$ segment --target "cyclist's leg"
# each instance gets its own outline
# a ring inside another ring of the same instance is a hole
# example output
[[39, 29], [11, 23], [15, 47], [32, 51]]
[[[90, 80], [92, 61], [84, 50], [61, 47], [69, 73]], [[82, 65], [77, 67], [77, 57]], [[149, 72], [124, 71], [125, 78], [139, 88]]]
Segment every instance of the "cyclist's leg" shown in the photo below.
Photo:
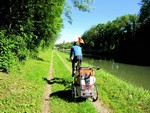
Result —
[[77, 57], [73, 57], [75, 58], [72, 60], [72, 76], [74, 76], [76, 71], [76, 66], [75, 65], [77, 61]]
[[80, 68], [82, 63], [82, 56], [78, 56], [77, 58], [77, 62], [78, 64], [77, 63], [78, 68]]
[[75, 64], [72, 60], [72, 75], [74, 75]]

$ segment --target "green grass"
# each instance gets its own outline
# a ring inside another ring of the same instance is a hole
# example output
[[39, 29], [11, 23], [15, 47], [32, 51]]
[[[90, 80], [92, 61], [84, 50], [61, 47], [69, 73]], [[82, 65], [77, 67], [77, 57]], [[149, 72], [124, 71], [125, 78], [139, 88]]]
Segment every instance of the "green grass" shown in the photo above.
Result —
[[[104, 102], [106, 106], [108, 106], [112, 109], [114, 113], [150, 113], [150, 92], [141, 88], [135, 86], [131, 84], [121, 80], [114, 76], [109, 74], [102, 69], [98, 70], [100, 71], [95, 71], [96, 83], [98, 85], [99, 95], [99, 99], [104, 101], [102, 102]], [[70, 55], [59, 52], [58, 52], [62, 58], [66, 61], [67, 64], [71, 66], [70, 62], [67, 62], [65, 59], [69, 57], [69, 56]], [[90, 64], [86, 63], [83, 60], [83, 66], [90, 66]]]
[[[48, 50], [49, 51], [42, 51], [39, 55], [38, 60], [33, 59], [29, 59], [21, 66], [19, 70], [14, 68], [9, 74], [0, 73], [0, 113], [41, 113], [42, 109], [42, 99], [47, 82], [42, 78], [47, 78], [49, 71], [51, 57], [52, 51]], [[103, 101], [105, 106], [110, 107], [114, 113], [150, 113], [150, 92], [143, 89], [137, 87], [119, 79], [114, 76], [109, 74], [102, 69], [98, 70], [100, 71], [95, 71], [96, 81], [97, 86], [98, 84], [99, 95], [99, 99]], [[51, 79], [52, 92], [50, 96], [50, 109], [51, 113], [97, 113], [91, 102], [88, 100], [80, 102], [75, 102], [71, 101], [70, 83], [72, 79], [70, 70], [67, 69], [58, 56], [54, 53], [53, 77], [52, 81]], [[66, 60], [70, 55], [56, 51], [67, 64], [71, 67], [71, 63]], [[83, 66], [89, 66], [90, 64], [83, 62]]]
[[53, 81], [52, 87], [52, 91], [50, 104], [51, 108], [51, 113], [83, 113], [97, 113], [95, 108], [94, 108], [89, 100], [84, 101], [80, 102], [75, 102], [71, 100], [71, 93], [70, 84], [72, 80], [72, 78], [70, 70], [68, 70], [60, 59], [57, 55], [58, 54], [54, 54], [54, 64], [53, 77], [52, 81]]
[[[150, 92], [142, 89], [143, 88], [139, 88], [124, 81], [120, 80], [114, 76], [108, 74], [102, 70], [100, 74], [96, 72], [97, 78], [99, 89], [101, 92], [100, 97], [105, 101], [111, 105], [116, 113], [120, 112], [137, 113], [149, 113], [150, 111]], [[101, 77], [98, 77], [99, 76]]]
[[39, 56], [40, 60], [28, 59], [24, 65], [23, 64], [19, 71], [14, 69], [8, 74], [0, 73], [0, 113], [25, 113], [23, 112], [32, 113], [40, 113], [42, 109], [42, 105], [41, 107], [42, 102], [42, 98], [46, 82], [42, 79], [48, 76], [49, 66], [50, 64], [51, 50], [48, 51], [44, 51], [39, 54]]

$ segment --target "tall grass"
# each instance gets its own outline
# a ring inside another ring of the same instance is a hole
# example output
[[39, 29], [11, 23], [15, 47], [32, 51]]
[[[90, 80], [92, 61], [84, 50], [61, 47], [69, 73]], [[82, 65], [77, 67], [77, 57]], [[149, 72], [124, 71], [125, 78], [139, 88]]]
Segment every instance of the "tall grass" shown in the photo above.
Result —
[[[105, 104], [106, 105], [112, 108], [114, 113], [150, 113], [150, 92], [141, 88], [135, 86], [125, 81], [118, 79], [116, 76], [112, 75], [111, 75], [103, 70], [101, 66], [101, 68], [99, 71], [95, 71], [96, 83], [98, 86], [99, 94], [99, 98], [101, 101], [102, 99]], [[61, 56], [64, 59], [70, 57], [68, 56], [70, 55], [59, 52], [58, 52]], [[90, 66], [90, 64], [86, 63], [83, 60], [83, 66]], [[68, 61], [67, 64], [71, 66]], [[64, 61], [66, 61], [65, 59]]]
[[0, 73], [0, 113], [40, 113], [42, 110], [42, 98], [44, 90], [44, 86], [46, 85], [46, 82], [42, 79], [48, 76], [49, 66], [50, 64], [51, 50], [47, 50], [49, 51], [42, 51], [39, 55], [37, 59], [29, 59], [23, 64], [25, 65], [21, 65], [20, 70], [16, 69], [10, 70], [12, 71], [8, 74]]

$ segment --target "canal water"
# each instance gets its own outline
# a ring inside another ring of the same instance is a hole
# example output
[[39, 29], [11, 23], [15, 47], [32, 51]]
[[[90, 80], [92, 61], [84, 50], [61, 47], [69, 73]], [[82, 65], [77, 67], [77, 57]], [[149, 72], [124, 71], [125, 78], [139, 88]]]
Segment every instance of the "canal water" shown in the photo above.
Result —
[[145, 89], [150, 91], [150, 67], [146, 66], [130, 65], [129, 64], [117, 63], [113, 61], [103, 60], [97, 60], [90, 58], [83, 58], [83, 61], [86, 62], [90, 63], [92, 65], [97, 66], [105, 70], [109, 73], [114, 75], [121, 79], [126, 81], [139, 87], [141, 87]]

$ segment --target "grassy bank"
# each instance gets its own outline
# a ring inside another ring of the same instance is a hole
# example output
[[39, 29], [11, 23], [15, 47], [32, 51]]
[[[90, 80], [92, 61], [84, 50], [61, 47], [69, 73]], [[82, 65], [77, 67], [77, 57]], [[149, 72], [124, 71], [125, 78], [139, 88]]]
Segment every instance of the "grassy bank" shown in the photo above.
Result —
[[29, 59], [24, 63], [26, 64], [21, 65], [20, 70], [15, 69], [15, 68], [8, 74], [0, 73], [0, 113], [40, 113], [42, 110], [42, 98], [46, 82], [42, 79], [48, 76], [49, 66], [50, 64], [51, 50], [47, 50], [49, 51], [42, 51], [39, 55], [39, 56], [36, 60], [34, 59]]
[[[47, 83], [43, 78], [47, 78], [49, 70], [52, 51], [48, 50], [49, 51], [44, 51], [40, 53], [38, 59], [28, 59], [24, 65], [18, 70], [14, 69], [8, 74], [0, 73], [0, 113], [20, 113], [18, 112], [25, 113], [23, 112], [32, 113], [41, 113], [42, 109], [42, 99], [45, 87]], [[150, 92], [145, 90], [141, 88], [136, 87], [126, 82], [119, 79], [114, 76], [107, 73], [102, 69], [98, 70], [100, 71], [95, 71], [96, 81], [99, 91], [99, 99], [103, 101], [105, 105], [113, 109], [114, 113], [150, 113]], [[65, 66], [57, 54], [57, 52], [69, 67], [72, 64], [65, 59], [69, 57], [69, 55], [56, 51], [56, 53], [54, 52], [54, 59], [52, 80], [48, 82], [52, 85], [52, 91], [50, 95], [50, 109], [51, 113], [90, 113], [96, 113], [96, 109], [94, 108], [89, 100], [84, 101], [80, 102], [73, 102], [71, 99], [70, 83], [72, 79], [71, 73]], [[83, 62], [83, 66], [89, 66], [89, 64]]]
[[[96, 80], [97, 86], [98, 84], [99, 94], [99, 99], [104, 101], [106, 104], [112, 108], [114, 113], [150, 113], [150, 92], [143, 89], [130, 84], [125, 81], [123, 81], [119, 79], [112, 75], [111, 75], [103, 70], [102, 67], [101, 68], [99, 71], [95, 71]], [[69, 57], [69, 55], [58, 52], [67, 64], [71, 66], [70, 63], [65, 60], [65, 59]], [[84, 63], [83, 61], [83, 66], [88, 66], [91, 64]]]

